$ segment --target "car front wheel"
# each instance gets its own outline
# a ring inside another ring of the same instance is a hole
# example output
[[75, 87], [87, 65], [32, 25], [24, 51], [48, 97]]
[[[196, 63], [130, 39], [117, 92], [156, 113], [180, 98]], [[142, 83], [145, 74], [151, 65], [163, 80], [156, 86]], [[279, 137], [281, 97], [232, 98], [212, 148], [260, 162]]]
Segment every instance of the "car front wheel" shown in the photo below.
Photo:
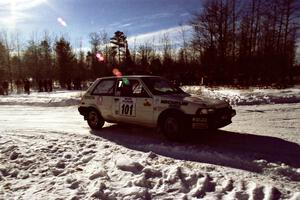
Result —
[[99, 112], [93, 109], [89, 111], [87, 115], [87, 119], [88, 125], [89, 125], [91, 129], [96, 130], [96, 129], [100, 129], [102, 128], [104, 124], [104, 120], [100, 114], [99, 113]]
[[165, 117], [163, 122], [161, 126], [162, 131], [165, 136], [169, 139], [176, 140], [181, 139], [182, 126], [182, 122], [178, 116], [172, 114]]

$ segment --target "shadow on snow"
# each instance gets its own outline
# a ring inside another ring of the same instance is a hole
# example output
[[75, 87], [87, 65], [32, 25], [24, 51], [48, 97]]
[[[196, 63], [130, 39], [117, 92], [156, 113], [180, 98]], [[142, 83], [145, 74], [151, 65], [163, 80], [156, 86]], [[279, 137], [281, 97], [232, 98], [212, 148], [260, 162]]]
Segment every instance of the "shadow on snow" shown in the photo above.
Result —
[[224, 166], [256, 172], [261, 172], [267, 162], [278, 163], [283, 163], [296, 168], [300, 168], [300, 145], [279, 138], [268, 136], [263, 136], [252, 134], [239, 133], [219, 130], [202, 133], [202, 132], [185, 134], [184, 140], [180, 142], [169, 141], [162, 136], [155, 133], [155, 130], [133, 126], [113, 125], [112, 126], [106, 127], [98, 131], [90, 131], [94, 135], [99, 136], [110, 141], [131, 149], [146, 152], [153, 152], [160, 155], [176, 159], [200, 162]]

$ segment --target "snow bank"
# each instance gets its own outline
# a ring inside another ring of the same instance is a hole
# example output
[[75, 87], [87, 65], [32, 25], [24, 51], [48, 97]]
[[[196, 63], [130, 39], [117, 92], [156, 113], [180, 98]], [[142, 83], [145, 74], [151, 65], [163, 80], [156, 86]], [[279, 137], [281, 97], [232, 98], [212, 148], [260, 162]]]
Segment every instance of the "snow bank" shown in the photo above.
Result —
[[83, 91], [68, 91], [60, 90], [62, 91], [57, 91], [49, 93], [42, 92], [40, 93], [36, 92], [32, 92], [30, 95], [24, 94], [14, 94], [6, 96], [0, 96], [0, 105], [20, 105], [41, 106], [49, 106], [58, 107], [69, 106], [78, 105], [80, 101], [80, 99], [83, 93]]
[[[285, 89], [260, 89], [256, 88], [246, 89], [234, 89], [222, 87], [218, 88], [210, 88], [202, 86], [183, 86], [182, 89], [187, 92], [192, 94], [201, 95], [206, 95], [215, 98], [227, 100], [229, 102], [233, 105], [249, 105], [272, 104], [295, 103], [300, 103], [300, 87], [291, 88]], [[56, 107], [78, 105], [81, 97], [85, 91], [66, 91], [62, 90], [49, 93], [40, 93], [34, 92], [29, 95], [23, 94], [19, 95], [15, 94], [7, 96], [0, 96], [0, 105], [20, 105], [43, 106], [52, 106]]]
[[[50, 138], [35, 136], [28, 138], [24, 135], [23, 137], [15, 136], [3, 138], [0, 136], [2, 143], [0, 147], [2, 162], [0, 166], [0, 198], [7, 199], [18, 197], [24, 199], [123, 199], [131, 200], [144, 199], [290, 199], [299, 199], [299, 192], [285, 191], [276, 187], [266, 181], [254, 182], [249, 176], [250, 172], [232, 170], [207, 164], [178, 160], [158, 155], [152, 152], [144, 152], [134, 151], [111, 143], [100, 138], [73, 136], [69, 141], [62, 138]], [[22, 138], [22, 143], [17, 141]], [[26, 148], [29, 144], [30, 148]]]
[[300, 103], [300, 87], [298, 86], [293, 88], [281, 89], [261, 89], [257, 88], [243, 89], [234, 89], [221, 87], [217, 88], [209, 88], [202, 86], [183, 86], [182, 89], [187, 92], [193, 94], [200, 95], [204, 94], [215, 98], [227, 100], [230, 104], [235, 105], [249, 105], [272, 104], [295, 103]]

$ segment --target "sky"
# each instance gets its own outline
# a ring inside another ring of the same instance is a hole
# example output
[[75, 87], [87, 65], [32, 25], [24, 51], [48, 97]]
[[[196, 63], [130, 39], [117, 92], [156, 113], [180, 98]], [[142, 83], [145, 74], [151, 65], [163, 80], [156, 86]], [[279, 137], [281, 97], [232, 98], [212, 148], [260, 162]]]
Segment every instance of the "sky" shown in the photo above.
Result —
[[54, 35], [66, 35], [72, 44], [74, 48], [78, 48], [79, 45], [88, 46], [88, 37], [89, 33], [104, 30], [107, 32], [109, 37], [112, 37], [114, 32], [118, 30], [123, 31], [128, 37], [130, 43], [135, 39], [147, 41], [155, 37], [160, 37], [163, 33], [174, 34], [179, 28], [179, 24], [186, 24], [191, 19], [194, 13], [200, 10], [201, 4], [201, 0], [0, 0], [0, 29], [5, 30], [11, 33], [17, 32], [22, 36], [28, 40], [33, 35], [41, 35], [46, 31]]

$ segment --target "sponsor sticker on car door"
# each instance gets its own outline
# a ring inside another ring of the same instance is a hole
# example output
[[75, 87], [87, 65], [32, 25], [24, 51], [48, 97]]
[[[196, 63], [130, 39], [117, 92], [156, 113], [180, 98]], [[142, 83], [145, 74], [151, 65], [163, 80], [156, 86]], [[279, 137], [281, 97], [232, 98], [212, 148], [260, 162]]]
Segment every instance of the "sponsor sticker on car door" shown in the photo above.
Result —
[[119, 115], [123, 116], [134, 117], [136, 116], [136, 98], [124, 97], [122, 98], [120, 98], [119, 111]]

